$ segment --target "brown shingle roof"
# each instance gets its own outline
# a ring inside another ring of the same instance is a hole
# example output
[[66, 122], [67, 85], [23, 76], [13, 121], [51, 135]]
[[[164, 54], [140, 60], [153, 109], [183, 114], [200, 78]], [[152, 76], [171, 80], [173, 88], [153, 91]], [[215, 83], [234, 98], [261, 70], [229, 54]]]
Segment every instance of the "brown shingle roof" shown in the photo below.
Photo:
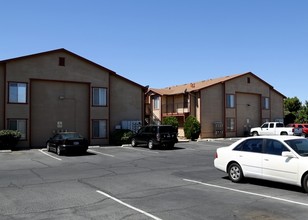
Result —
[[186, 92], [190, 92], [197, 91], [204, 88], [209, 87], [216, 84], [225, 82], [232, 79], [248, 74], [253, 74], [250, 72], [246, 72], [248, 73], [236, 74], [212, 79], [191, 83], [181, 85], [171, 86], [166, 88], [158, 89], [150, 88], [149, 91], [151, 91], [160, 95], [168, 95], [183, 94], [186, 90]]

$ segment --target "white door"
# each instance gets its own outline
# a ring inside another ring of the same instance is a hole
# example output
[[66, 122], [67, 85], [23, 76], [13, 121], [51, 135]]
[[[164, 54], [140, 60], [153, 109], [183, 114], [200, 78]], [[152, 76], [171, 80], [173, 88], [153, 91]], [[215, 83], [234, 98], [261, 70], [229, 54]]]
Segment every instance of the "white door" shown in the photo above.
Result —
[[238, 153], [238, 157], [237, 160], [240, 164], [244, 173], [244, 176], [249, 177], [262, 178], [262, 158], [263, 160], [262, 147], [263, 139], [259, 138], [261, 139], [251, 139], [246, 141], [242, 143], [241, 149]]
[[273, 134], [274, 128], [274, 123], [266, 123], [262, 125], [261, 128], [260, 135], [269, 135]]
[[299, 161], [298, 158], [290, 158], [281, 156], [283, 150], [284, 151], [289, 151], [282, 143], [276, 140], [267, 140], [265, 147], [265, 152], [263, 155], [263, 178], [265, 179], [293, 184], [297, 182], [298, 174], [297, 176], [298, 169], [298, 165]]

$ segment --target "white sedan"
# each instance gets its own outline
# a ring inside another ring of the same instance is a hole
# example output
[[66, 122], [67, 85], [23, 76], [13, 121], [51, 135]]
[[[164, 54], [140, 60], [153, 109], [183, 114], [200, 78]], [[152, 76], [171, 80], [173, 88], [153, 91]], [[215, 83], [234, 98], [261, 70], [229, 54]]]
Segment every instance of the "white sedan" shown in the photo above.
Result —
[[246, 177], [270, 180], [300, 186], [308, 193], [308, 139], [302, 137], [290, 136], [258, 136], [252, 137], [244, 138], [227, 147], [218, 148], [215, 155], [214, 165], [217, 169], [227, 173], [232, 182], [240, 182]]

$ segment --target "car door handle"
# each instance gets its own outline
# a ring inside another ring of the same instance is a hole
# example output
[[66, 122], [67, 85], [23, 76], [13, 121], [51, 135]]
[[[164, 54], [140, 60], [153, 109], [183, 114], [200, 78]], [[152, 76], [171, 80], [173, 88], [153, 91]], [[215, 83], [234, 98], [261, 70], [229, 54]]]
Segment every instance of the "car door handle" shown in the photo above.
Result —
[[269, 161], [269, 159], [267, 158], [263, 159], [266, 161]]

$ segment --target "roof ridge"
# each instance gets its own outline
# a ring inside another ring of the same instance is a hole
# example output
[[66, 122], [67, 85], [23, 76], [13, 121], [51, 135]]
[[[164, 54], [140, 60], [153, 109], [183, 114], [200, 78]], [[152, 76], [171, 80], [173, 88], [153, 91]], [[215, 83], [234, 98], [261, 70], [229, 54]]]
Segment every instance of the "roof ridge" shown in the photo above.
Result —
[[202, 83], [210, 81], [212, 81], [225, 78], [227, 79], [228, 78], [235, 77], [249, 73], [251, 72], [244, 72], [246, 73], [237, 74], [233, 74], [225, 76], [218, 77], [214, 78], [204, 79], [205, 80], [196, 81], [188, 83], [176, 85], [169, 86], [162, 88], [158, 89], [157, 87], [156, 89], [160, 90], [161, 89], [167, 89], [179, 87], [192, 85], [193, 84]]

